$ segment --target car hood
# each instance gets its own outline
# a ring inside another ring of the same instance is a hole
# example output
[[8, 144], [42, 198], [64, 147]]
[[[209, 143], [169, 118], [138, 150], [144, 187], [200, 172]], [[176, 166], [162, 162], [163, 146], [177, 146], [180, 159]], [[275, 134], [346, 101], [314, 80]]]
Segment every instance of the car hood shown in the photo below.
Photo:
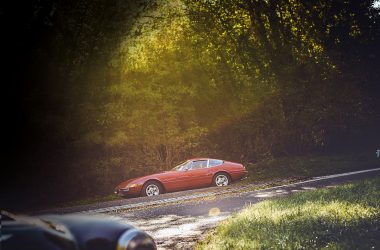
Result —
[[116, 249], [116, 244], [117, 240], [122, 233], [133, 228], [131, 225], [124, 224], [117, 221], [110, 220], [105, 217], [97, 216], [75, 215], [44, 215], [39, 218], [50, 221], [56, 223], [62, 224], [71, 232], [79, 246], [80, 249]]
[[134, 181], [136, 181], [141, 178], [140, 176], [140, 178], [136, 178], [125, 180], [127, 181], [121, 182], [121, 183], [117, 185], [115, 189], [125, 188], [126, 186]]
[[121, 188], [125, 188], [128, 184], [134, 183], [143, 184], [146, 180], [154, 178], [158, 178], [169, 173], [174, 172], [172, 171], [164, 171], [157, 173], [140, 177], [126, 180], [127, 181], [122, 182], [116, 186], [115, 190], [117, 190]]
[[57, 250], [64, 249], [67, 250], [77, 250], [78, 248], [75, 238], [67, 227], [61, 223], [54, 223], [44, 218], [31, 217], [25, 216], [18, 216], [11, 220], [2, 222], [2, 226], [1, 230], [3, 235], [0, 248], [5, 250], [18, 249], [22, 249]]

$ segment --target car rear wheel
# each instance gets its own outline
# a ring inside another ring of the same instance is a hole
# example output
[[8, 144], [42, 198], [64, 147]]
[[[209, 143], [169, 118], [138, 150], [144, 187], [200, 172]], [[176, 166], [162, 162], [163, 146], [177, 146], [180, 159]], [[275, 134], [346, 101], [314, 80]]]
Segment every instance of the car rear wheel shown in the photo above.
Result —
[[159, 183], [155, 181], [150, 181], [146, 183], [145, 183], [142, 190], [142, 195], [145, 196], [153, 196], [158, 195], [163, 193], [163, 189], [160, 183]]
[[219, 173], [214, 176], [213, 184], [216, 186], [225, 186], [229, 185], [231, 181], [229, 176], [225, 173]]

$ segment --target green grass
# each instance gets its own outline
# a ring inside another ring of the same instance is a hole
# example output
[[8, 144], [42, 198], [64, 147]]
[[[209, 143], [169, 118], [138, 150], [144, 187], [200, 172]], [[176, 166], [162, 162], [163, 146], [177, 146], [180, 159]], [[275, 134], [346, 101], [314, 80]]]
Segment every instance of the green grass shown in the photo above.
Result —
[[298, 193], [286, 198], [265, 201], [249, 207], [219, 225], [213, 233], [208, 235], [204, 240], [197, 245], [196, 249], [329, 249], [380, 249], [380, 178], [379, 178], [332, 188], [310, 191], [303, 193]]
[[380, 167], [380, 159], [375, 158], [375, 152], [365, 152], [363, 153], [358, 153], [334, 155], [315, 155], [292, 157], [274, 158], [261, 161], [255, 164], [246, 164], [246, 167], [249, 172], [249, 177], [247, 182], [258, 180], [269, 180], [278, 178], [295, 177], [311, 177], [359, 170]]

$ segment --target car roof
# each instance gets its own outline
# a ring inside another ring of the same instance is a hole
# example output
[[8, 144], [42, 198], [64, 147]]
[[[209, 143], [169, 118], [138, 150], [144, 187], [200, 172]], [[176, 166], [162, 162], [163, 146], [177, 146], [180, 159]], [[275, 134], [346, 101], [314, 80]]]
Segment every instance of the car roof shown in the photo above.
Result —
[[[189, 161], [193, 161], [206, 160], [219, 160], [221, 159], [207, 158], [191, 158], [193, 159], [189, 159]], [[222, 159], [221, 161], [223, 161]]]

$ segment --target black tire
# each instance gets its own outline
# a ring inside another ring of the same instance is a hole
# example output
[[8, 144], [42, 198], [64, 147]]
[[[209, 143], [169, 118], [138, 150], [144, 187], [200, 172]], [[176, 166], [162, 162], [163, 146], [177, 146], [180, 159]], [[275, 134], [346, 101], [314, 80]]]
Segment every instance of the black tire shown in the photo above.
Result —
[[162, 194], [164, 191], [163, 187], [162, 186], [159, 182], [155, 181], [148, 181], [143, 185], [141, 193], [141, 196], [153, 196]]
[[213, 185], [216, 186], [226, 186], [230, 184], [231, 183], [231, 179], [229, 175], [227, 173], [223, 172], [216, 173], [213, 179]]

